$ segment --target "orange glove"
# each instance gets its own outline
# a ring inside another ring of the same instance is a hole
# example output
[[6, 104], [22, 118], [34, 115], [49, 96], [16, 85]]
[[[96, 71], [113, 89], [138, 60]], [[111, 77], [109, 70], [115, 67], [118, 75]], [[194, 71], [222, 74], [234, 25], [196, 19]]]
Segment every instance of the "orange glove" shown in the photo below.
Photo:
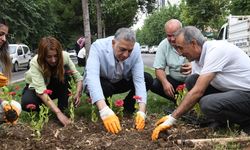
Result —
[[157, 121], [155, 125], [157, 126], [154, 130], [151, 137], [153, 141], [154, 140], [157, 140], [158, 138], [158, 136], [160, 132], [168, 129], [172, 127], [175, 123], [177, 120], [170, 115], [163, 117], [159, 120]]
[[2, 87], [6, 85], [7, 85], [8, 81], [7, 77], [5, 77], [1, 72], [0, 75], [0, 87]]
[[121, 128], [120, 123], [118, 118], [111, 109], [107, 106], [105, 107], [101, 110], [99, 112], [102, 119], [105, 127], [108, 131], [109, 132], [114, 133], [114, 134], [119, 132], [120, 130], [121, 132]]
[[145, 122], [146, 114], [143, 112], [142, 111], [138, 111], [136, 114], [135, 121], [135, 126], [137, 130], [143, 130], [145, 126]]
[[3, 101], [1, 104], [2, 107], [4, 111], [5, 115], [5, 119], [7, 123], [17, 124], [16, 123], [18, 118], [20, 114], [22, 109], [21, 110], [21, 105], [17, 102], [13, 100], [9, 101]]

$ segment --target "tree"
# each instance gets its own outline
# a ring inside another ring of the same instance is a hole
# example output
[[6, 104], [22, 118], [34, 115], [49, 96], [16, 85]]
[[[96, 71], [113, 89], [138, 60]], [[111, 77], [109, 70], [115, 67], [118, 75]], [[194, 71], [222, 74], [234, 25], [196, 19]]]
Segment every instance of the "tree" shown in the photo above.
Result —
[[101, 15], [102, 11], [101, 9], [100, 2], [102, 0], [95, 0], [96, 2], [96, 7], [97, 21], [97, 38], [102, 38], [102, 19]]
[[89, 15], [88, 0], [82, 0], [82, 3], [83, 17], [84, 30], [85, 36], [85, 44], [86, 52], [86, 56], [87, 58], [90, 49], [91, 41], [91, 35], [90, 28]]
[[167, 20], [174, 18], [179, 19], [180, 14], [180, 10], [178, 6], [169, 4], [167, 7], [161, 9], [154, 12], [144, 21], [144, 25], [141, 30], [137, 30], [136, 35], [137, 37], [137, 41], [142, 45], [144, 44], [152, 46], [153, 45], [157, 45], [166, 37], [165, 35], [164, 26]]
[[230, 4], [228, 0], [202, 0], [198, 1], [194, 0], [182, 0], [180, 7], [182, 11], [181, 14], [181, 18], [183, 21], [184, 25], [193, 25], [197, 27], [203, 31], [205, 31], [209, 28], [213, 29], [214, 30], [218, 30], [223, 23], [225, 19], [225, 16], [227, 16], [229, 12], [229, 4]]
[[[6, 0], [1, 2], [0, 9], [4, 11], [0, 11], [0, 16], [4, 18], [8, 21], [10, 28], [10, 33], [11, 37], [10, 42], [13, 43], [23, 43], [28, 44], [28, 45], [33, 48], [37, 46], [38, 40], [41, 37], [45, 35], [52, 34], [55, 32], [54, 27], [56, 23], [57, 23], [55, 19], [52, 15], [52, 13], [51, 9], [47, 7], [47, 4], [51, 1], [47, 0], [42, 0], [32, 1], [28, 0], [16, 1], [10, 0]], [[18, 8], [18, 11], [15, 10]]]
[[229, 12], [233, 15], [250, 15], [250, 1], [248, 0], [235, 0], [231, 1], [231, 12]]

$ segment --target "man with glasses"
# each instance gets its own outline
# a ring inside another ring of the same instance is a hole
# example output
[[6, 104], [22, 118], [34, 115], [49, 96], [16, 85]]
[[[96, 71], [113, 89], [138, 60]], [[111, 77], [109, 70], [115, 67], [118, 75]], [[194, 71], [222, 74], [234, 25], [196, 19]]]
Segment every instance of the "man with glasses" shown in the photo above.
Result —
[[132, 114], [135, 110], [134, 106], [135, 102], [133, 96], [138, 96], [141, 100], [139, 103], [139, 110], [136, 114], [135, 121], [135, 125], [136, 129], [141, 130], [144, 128], [145, 124], [147, 95], [146, 91], [150, 88], [153, 80], [151, 75], [147, 73], [144, 73], [144, 67], [139, 44], [136, 42], [135, 33], [131, 29], [127, 28], [121, 28], [117, 30], [114, 36], [109, 37], [101, 39], [99, 39], [91, 45], [89, 56], [87, 61], [84, 84], [86, 86], [86, 90], [89, 94], [93, 104], [95, 104], [99, 110], [100, 116], [103, 121], [105, 127], [109, 132], [114, 133], [118, 133], [121, 129], [120, 123], [118, 118], [110, 108], [109, 109], [107, 98], [111, 97], [114, 94], [128, 92], [128, 94], [124, 100], [124, 109]]
[[175, 103], [176, 101], [174, 97], [177, 86], [183, 84], [185, 80], [187, 75], [191, 73], [191, 63], [188, 63], [185, 58], [179, 55], [175, 48], [175, 40], [174, 33], [183, 27], [180, 21], [176, 19], [171, 19], [165, 23], [165, 30], [167, 38], [161, 41], [161, 42], [158, 47], [155, 58], [153, 66], [155, 69], [155, 73], [156, 77], [153, 82], [151, 89], [151, 91], [174, 102]]

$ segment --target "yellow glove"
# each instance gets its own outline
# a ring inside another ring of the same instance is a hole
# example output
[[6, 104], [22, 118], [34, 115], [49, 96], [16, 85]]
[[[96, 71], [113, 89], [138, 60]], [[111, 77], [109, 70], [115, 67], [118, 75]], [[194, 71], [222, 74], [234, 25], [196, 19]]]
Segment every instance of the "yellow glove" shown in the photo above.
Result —
[[177, 120], [170, 115], [163, 117], [158, 121], [157, 121], [155, 125], [157, 126], [154, 130], [151, 137], [153, 141], [154, 140], [157, 140], [160, 132], [168, 129], [172, 127], [175, 123]]
[[6, 85], [7, 85], [8, 81], [8, 78], [6, 77], [1, 73], [0, 74], [0, 87], [2, 87]]
[[135, 126], [137, 130], [143, 130], [145, 126], [145, 122], [146, 114], [143, 112], [142, 111], [138, 111], [136, 114], [135, 121]]
[[7, 123], [17, 124], [16, 123], [18, 118], [20, 114], [22, 109], [21, 110], [21, 105], [17, 102], [13, 100], [9, 101], [3, 101], [1, 104], [2, 107], [4, 111], [5, 115], [5, 119]]
[[111, 109], [107, 106], [105, 107], [101, 110], [99, 112], [102, 119], [105, 127], [108, 131], [109, 132], [114, 133], [114, 134], [119, 132], [120, 130], [121, 132], [121, 128], [120, 123], [118, 118]]

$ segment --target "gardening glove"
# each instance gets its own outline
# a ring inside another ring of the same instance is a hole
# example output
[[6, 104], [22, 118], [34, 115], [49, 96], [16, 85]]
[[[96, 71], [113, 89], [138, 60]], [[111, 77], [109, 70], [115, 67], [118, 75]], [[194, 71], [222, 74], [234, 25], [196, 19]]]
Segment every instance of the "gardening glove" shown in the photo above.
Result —
[[9, 101], [4, 101], [6, 100], [2, 101], [1, 106], [3, 110], [5, 115], [5, 119], [6, 123], [9, 123], [16, 124], [18, 118], [20, 114], [22, 109], [20, 104], [17, 102], [13, 100]]
[[99, 111], [101, 119], [102, 119], [105, 127], [108, 131], [109, 132], [114, 133], [118, 133], [121, 129], [120, 123], [118, 118], [112, 110], [107, 106], [105, 107], [101, 110]]
[[145, 122], [146, 114], [143, 112], [142, 111], [138, 111], [136, 114], [135, 121], [135, 126], [137, 130], [143, 130], [145, 126]]
[[6, 77], [0, 72], [0, 87], [2, 87], [6, 85], [7, 85], [8, 81], [8, 78]]
[[154, 140], [157, 140], [158, 136], [160, 132], [168, 129], [172, 127], [175, 123], [177, 120], [171, 116], [171, 113], [170, 115], [163, 117], [159, 120], [157, 121], [155, 125], [157, 126], [154, 130], [151, 137], [153, 141]]

